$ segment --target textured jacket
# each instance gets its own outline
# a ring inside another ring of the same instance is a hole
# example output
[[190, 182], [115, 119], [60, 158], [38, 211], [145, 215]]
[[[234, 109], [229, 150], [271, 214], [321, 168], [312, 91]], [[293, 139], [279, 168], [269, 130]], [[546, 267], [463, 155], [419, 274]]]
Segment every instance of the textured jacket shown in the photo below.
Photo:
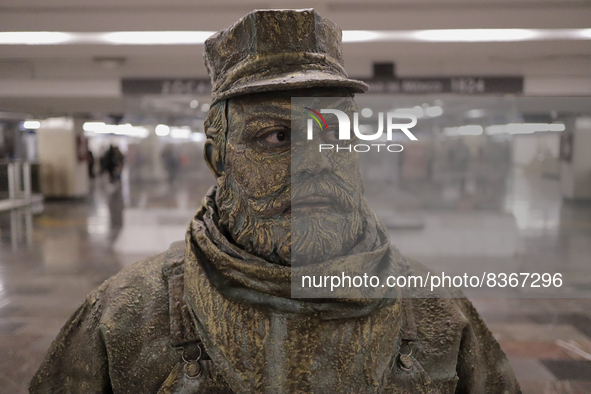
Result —
[[[30, 392], [35, 393], [232, 393], [236, 391], [228, 385], [223, 374], [208, 355], [195, 328], [194, 317], [183, 300], [184, 286], [184, 258], [182, 245], [177, 245], [165, 253], [155, 256], [125, 269], [93, 291], [65, 325], [52, 345], [45, 360], [31, 383]], [[472, 393], [479, 394], [518, 393], [519, 389], [505, 356], [497, 343], [469, 301], [464, 298], [404, 299], [402, 311], [401, 347], [393, 349], [386, 379], [374, 392], [385, 393]], [[410, 262], [412, 273], [424, 273], [426, 269], [416, 262]], [[198, 365], [192, 369], [186, 367], [196, 360]], [[319, 363], [333, 361], [327, 358], [318, 358]], [[354, 392], [341, 388], [342, 392]]]
[[365, 231], [348, 254], [321, 263], [300, 267], [279, 266], [249, 253], [228, 240], [219, 224], [213, 188], [207, 195], [188, 229], [184, 243], [173, 245], [169, 251], [126, 268], [93, 291], [61, 330], [31, 384], [31, 393], [97, 393], [138, 394], [262, 393], [267, 394], [304, 393], [513, 394], [520, 390], [505, 355], [471, 304], [459, 291], [443, 289], [390, 289], [379, 287], [370, 295], [350, 291], [337, 297], [293, 297], [295, 278], [304, 273], [366, 272], [384, 275], [394, 274], [425, 277], [431, 273], [423, 266], [402, 256], [391, 244], [384, 226], [372, 212], [367, 209]]

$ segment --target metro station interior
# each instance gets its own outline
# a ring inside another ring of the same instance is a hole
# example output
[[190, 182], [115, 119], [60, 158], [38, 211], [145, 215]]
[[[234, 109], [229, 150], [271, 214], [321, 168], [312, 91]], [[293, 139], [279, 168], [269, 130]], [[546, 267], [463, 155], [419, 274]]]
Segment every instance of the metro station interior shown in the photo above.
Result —
[[0, 5], [0, 393], [23, 394], [58, 331], [90, 291], [123, 268], [166, 249], [183, 238], [190, 221], [215, 179], [203, 159], [204, 122], [211, 103], [209, 78], [203, 62], [203, 40], [254, 9], [312, 7], [343, 28], [343, 52], [348, 76], [368, 82], [371, 91], [355, 96], [368, 130], [377, 127], [378, 113], [405, 108], [417, 116], [416, 142], [399, 132], [394, 142], [404, 145], [404, 153], [359, 154], [367, 199], [387, 227], [391, 241], [403, 254], [444, 272], [519, 272], [560, 273], [565, 284], [560, 293], [548, 295], [519, 288], [490, 294], [472, 289], [465, 290], [508, 357], [524, 393], [591, 393], [591, 52], [591, 2], [587, 0], [446, 1], [416, 0], [249, 2], [238, 1], [138, 0], [125, 1], [1, 0]]

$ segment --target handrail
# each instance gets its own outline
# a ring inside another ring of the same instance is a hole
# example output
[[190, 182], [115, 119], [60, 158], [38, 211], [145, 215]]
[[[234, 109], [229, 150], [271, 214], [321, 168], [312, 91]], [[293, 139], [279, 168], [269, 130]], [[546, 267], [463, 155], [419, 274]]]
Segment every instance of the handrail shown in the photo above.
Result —
[[10, 200], [21, 199], [30, 199], [32, 193], [31, 164], [36, 164], [25, 160], [0, 160], [0, 166], [5, 164], [7, 168], [8, 186], [8, 195]]

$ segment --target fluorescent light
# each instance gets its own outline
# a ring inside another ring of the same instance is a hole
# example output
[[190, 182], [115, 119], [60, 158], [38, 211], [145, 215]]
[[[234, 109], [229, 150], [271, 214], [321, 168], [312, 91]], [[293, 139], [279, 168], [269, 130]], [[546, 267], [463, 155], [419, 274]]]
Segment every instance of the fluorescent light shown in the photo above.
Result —
[[536, 132], [550, 132], [548, 131], [560, 132], [565, 130], [565, 124], [555, 123], [550, 124], [546, 123], [509, 123], [511, 124], [499, 125], [494, 125], [486, 127], [486, 132], [488, 135], [507, 134], [532, 134]]
[[591, 117], [577, 117], [575, 121], [575, 128], [580, 129], [591, 129]]
[[441, 29], [419, 30], [379, 31], [364, 31], [371, 34], [363, 34], [362, 31], [355, 31], [355, 35], [350, 36], [343, 34], [343, 42], [420, 42], [503, 42], [526, 41], [563, 40], [584, 40], [591, 39], [591, 29], [502, 29], [493, 28], [489, 29]]
[[69, 130], [73, 129], [73, 119], [65, 117], [56, 117], [54, 118], [50, 118], [46, 119], [41, 122], [41, 128], [46, 129], [58, 129]]
[[[440, 29], [418, 30], [349, 30], [343, 31], [343, 43], [378, 42], [505, 42], [528, 41], [569, 40], [591, 40], [591, 29], [512, 29], [493, 28], [489, 29]], [[56, 45], [63, 44], [122, 45], [199, 45], [204, 43], [206, 39], [215, 32], [209, 31], [125, 31], [103, 32], [50, 32], [39, 31], [35, 32], [0, 32], [0, 45]]]
[[188, 127], [173, 127], [171, 128], [170, 129], [170, 134], [172, 138], [179, 139], [187, 139], [191, 137], [191, 129]]
[[458, 128], [459, 127], [445, 127], [443, 130], [444, 135], [449, 136], [455, 136], [459, 135]]
[[433, 107], [428, 107], [424, 110], [426, 115], [430, 117], [437, 117], [442, 115], [443, 114], [443, 110], [442, 107], [438, 106], [431, 106]]
[[492, 126], [487, 126], [485, 130], [487, 135], [496, 135], [505, 133], [509, 133], [508, 132], [506, 128], [506, 125], [490, 125]]
[[41, 122], [36, 120], [29, 120], [23, 122], [23, 128], [31, 130], [39, 129], [41, 125]]
[[106, 125], [105, 124], [104, 122], [85, 122], [83, 125], [83, 130], [86, 131], [93, 131], [97, 129], [101, 128]]
[[464, 42], [502, 42], [525, 41], [558, 40], [586, 40], [591, 39], [591, 29], [514, 29], [493, 28], [489, 29], [440, 29], [418, 30], [402, 30], [380, 31], [365, 30], [343, 31], [343, 42]]
[[207, 38], [215, 32], [208, 31], [130, 31], [128, 32], [118, 32], [104, 33], [101, 38], [107, 43], [122, 45], [180, 45], [203, 44]]
[[192, 100], [189, 105], [191, 109], [195, 109], [197, 108], [199, 104], [198, 100]]
[[443, 133], [448, 136], [453, 136], [464, 135], [462, 136], [471, 135], [481, 135], [484, 131], [481, 125], [467, 125], [466, 126], [454, 127], [447, 127], [443, 129]]
[[478, 125], [468, 125], [464, 126], [460, 126], [458, 129], [458, 133], [461, 135], [479, 135], [483, 134], [484, 130], [482, 126]]
[[204, 133], [198, 132], [191, 134], [191, 140], [195, 142], [200, 142], [205, 141], [206, 137]]
[[439, 29], [435, 30], [427, 30], [417, 31], [414, 35], [418, 41], [439, 42], [492, 42], [515, 41], [527, 41], [535, 39], [539, 33], [534, 29]]
[[85, 135], [92, 135], [92, 133], [99, 134], [111, 134], [128, 136], [132, 137], [145, 138], [149, 135], [149, 131], [144, 127], [139, 127], [130, 125], [132, 124], [114, 125], [108, 125], [102, 122], [85, 122], [83, 125], [83, 130], [86, 132]]
[[368, 118], [372, 116], [373, 115], [373, 111], [369, 108], [363, 108], [361, 111], [361, 115], [366, 118]]
[[119, 32], [0, 32], [0, 45], [41, 45], [74, 44], [123, 45], [196, 45], [203, 44], [207, 38], [215, 32], [209, 31], [121, 31]]
[[484, 109], [471, 109], [473, 110], [466, 111], [465, 116], [468, 118], [480, 118], [484, 116], [486, 112]]
[[170, 129], [169, 126], [162, 124], [160, 124], [156, 126], [155, 131], [156, 135], [159, 136], [166, 136], [170, 133]]
[[350, 30], [342, 32], [342, 42], [365, 42], [380, 41], [383, 37], [385, 32], [376, 31], [360, 30]]
[[0, 45], [46, 45], [65, 44], [72, 40], [73, 36], [77, 33], [57, 32], [0, 32]]

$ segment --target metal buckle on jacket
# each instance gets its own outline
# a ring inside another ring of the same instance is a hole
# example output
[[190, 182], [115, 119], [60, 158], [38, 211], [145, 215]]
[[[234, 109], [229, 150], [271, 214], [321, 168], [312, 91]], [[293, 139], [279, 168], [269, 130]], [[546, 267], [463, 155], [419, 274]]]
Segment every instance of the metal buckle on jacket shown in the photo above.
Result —
[[199, 350], [199, 354], [196, 359], [192, 360], [187, 360], [185, 357], [185, 350], [183, 347], [182, 355], [182, 359], [184, 362], [183, 370], [184, 374], [187, 378], [192, 380], [197, 379], [202, 375], [203, 369], [199, 363], [202, 356], [202, 351], [201, 346], [198, 346]]
[[409, 350], [411, 351], [407, 354], [400, 354], [398, 360], [398, 362], [400, 369], [406, 372], [410, 372], [412, 370], [414, 362], [412, 356], [411, 358], [412, 353], [412, 349], [410, 346], [411, 341], [410, 343], [409, 341], [408, 346]]

